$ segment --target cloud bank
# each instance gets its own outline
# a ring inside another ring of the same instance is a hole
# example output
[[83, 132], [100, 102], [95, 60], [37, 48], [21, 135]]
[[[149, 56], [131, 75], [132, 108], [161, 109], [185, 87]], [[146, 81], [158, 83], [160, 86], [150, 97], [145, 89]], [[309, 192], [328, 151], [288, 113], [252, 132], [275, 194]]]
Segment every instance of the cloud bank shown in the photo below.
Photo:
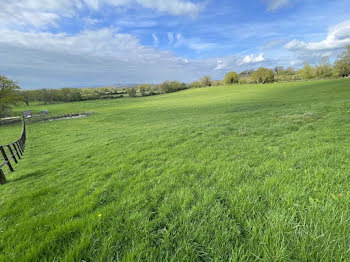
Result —
[[188, 16], [195, 17], [203, 9], [203, 4], [194, 3], [190, 1], [182, 0], [173, 0], [169, 1], [155, 0], [39, 0], [41, 1], [33, 0], [1, 0], [0, 17], [0, 24], [3, 26], [19, 26], [26, 27], [31, 26], [37, 28], [44, 28], [48, 26], [57, 26], [60, 19], [67, 17], [71, 17], [77, 14], [77, 12], [86, 9], [94, 10], [96, 11], [104, 6], [117, 7], [133, 8], [138, 5], [144, 8], [154, 9], [155, 10], [173, 15]]
[[290, 4], [290, 0], [267, 0], [267, 4], [268, 6], [267, 10], [270, 11], [275, 11], [282, 8], [286, 7]]
[[350, 19], [334, 26], [329, 29], [327, 37], [323, 40], [318, 42], [307, 42], [294, 39], [283, 46], [288, 50], [296, 54], [297, 56], [306, 58], [311, 57], [334, 56], [337, 52], [345, 47], [345, 46], [350, 45]]

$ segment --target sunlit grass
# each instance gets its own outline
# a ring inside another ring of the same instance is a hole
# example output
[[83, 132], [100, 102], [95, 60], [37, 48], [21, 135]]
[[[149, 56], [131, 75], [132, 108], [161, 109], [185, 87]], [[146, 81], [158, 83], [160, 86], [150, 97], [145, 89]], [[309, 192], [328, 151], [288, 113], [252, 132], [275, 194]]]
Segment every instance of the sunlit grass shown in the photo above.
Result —
[[[15, 168], [16, 172], [11, 174], [5, 170], [9, 182], [0, 188], [0, 260], [5, 261], [110, 261], [114, 260], [175, 261], [255, 261], [345, 261], [350, 259], [350, 179], [350, 80], [335, 80], [263, 85], [194, 89], [166, 95], [142, 98], [82, 102], [48, 105], [34, 105], [29, 108], [37, 112], [45, 108], [52, 114], [95, 111], [94, 115], [80, 119], [29, 124], [27, 146], [24, 158]], [[18, 138], [20, 126], [0, 127], [0, 144]], [[20, 112], [25, 107], [15, 109]]]

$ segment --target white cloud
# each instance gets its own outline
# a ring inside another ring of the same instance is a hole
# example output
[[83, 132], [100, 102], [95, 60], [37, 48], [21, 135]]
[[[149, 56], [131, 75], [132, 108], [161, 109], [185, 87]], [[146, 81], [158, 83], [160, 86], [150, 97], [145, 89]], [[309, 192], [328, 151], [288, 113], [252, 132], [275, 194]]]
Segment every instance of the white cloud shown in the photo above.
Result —
[[286, 44], [285, 48], [291, 51], [326, 51], [333, 50], [345, 47], [345, 46], [350, 44], [350, 20], [348, 20], [335, 26], [330, 28], [326, 39], [319, 42], [312, 42], [306, 43], [306, 42], [295, 39]]
[[85, 24], [90, 26], [92, 25], [96, 25], [102, 22], [100, 21], [102, 20], [92, 18], [90, 17], [85, 17], [82, 19]]
[[261, 49], [270, 49], [275, 48], [280, 45], [282, 45], [283, 41], [284, 42], [286, 41], [282, 39], [274, 39], [276, 40], [272, 40], [267, 43], [261, 47], [263, 48]]
[[[11, 30], [0, 30], [0, 35], [6, 35], [6, 38], [0, 38], [0, 44], [5, 44], [13, 46], [53, 52], [59, 52], [67, 54], [80, 55], [99, 57], [111, 57], [123, 61], [140, 60], [152, 62], [152, 58], [161, 56], [165, 57], [170, 56], [170, 52], [160, 51], [153, 48], [144, 46], [140, 44], [137, 38], [129, 34], [120, 34], [117, 30], [109, 28], [104, 28], [97, 30], [85, 30], [75, 35], [71, 35], [64, 33], [59, 33], [57, 34], [45, 32], [23, 32]], [[158, 40], [157, 36], [153, 33], [154, 41]]]
[[108, 5], [116, 7], [123, 6], [129, 8], [133, 8], [137, 5], [146, 8], [154, 9], [156, 10], [174, 15], [182, 15], [194, 17], [199, 13], [202, 8], [202, 4], [194, 3], [187, 0], [174, 0], [170, 1], [154, 0], [15, 0], [0, 0], [1, 4], [0, 13], [0, 27], [9, 26], [30, 26], [38, 28], [43, 28], [49, 26], [56, 26], [59, 20], [64, 17], [73, 17], [80, 9], [87, 8], [96, 11], [104, 5]]
[[111, 84], [119, 82], [124, 83], [137, 82], [148, 82], [155, 83], [169, 79], [173, 80], [192, 81], [209, 72], [214, 67], [211, 63], [204, 61], [191, 61], [185, 58], [177, 57], [170, 52], [158, 50], [158, 49], [141, 45], [137, 38], [129, 34], [122, 34], [115, 30], [108, 28], [97, 30], [87, 30], [75, 35], [71, 35], [63, 33], [23, 32], [11, 30], [0, 30], [0, 35], [6, 35], [6, 38], [0, 38], [0, 70], [4, 74], [13, 76], [14, 80], [18, 80], [24, 88], [56, 88], [66, 86], [74, 86], [106, 83]]
[[296, 59], [298, 60], [292, 60], [290, 63], [291, 66], [299, 66], [303, 64], [303, 61], [301, 60]]
[[216, 70], [220, 70], [225, 69], [226, 66], [223, 60], [219, 59], [218, 61], [217, 59], [217, 64], [215, 68], [213, 69]]
[[169, 32], [167, 33], [168, 37], [168, 43], [171, 45], [174, 41], [174, 34], [171, 32]]
[[290, 0], [267, 0], [268, 7], [268, 11], [275, 11], [279, 9], [283, 8], [289, 5], [290, 4]]
[[[194, 81], [207, 74], [211, 75], [215, 78], [222, 78], [225, 72], [233, 70], [240, 71], [257, 66], [253, 63], [247, 64], [242, 63], [244, 57], [233, 55], [225, 57], [192, 60], [174, 55], [173, 53], [142, 45], [136, 37], [129, 34], [123, 34], [110, 28], [105, 28], [97, 30], [87, 30], [75, 35], [63, 33], [23, 32], [11, 30], [0, 30], [0, 35], [6, 35], [6, 38], [0, 38], [0, 70], [3, 74], [10, 75], [25, 88], [55, 88], [67, 86], [75, 86], [122, 83], [140, 83], [145, 82], [156, 83], [167, 80]], [[262, 60], [258, 55], [251, 60], [258, 61]], [[177, 39], [184, 39], [181, 34], [177, 34]]]
[[120, 1], [112, 0], [110, 1], [115, 3], [122, 2], [122, 3], [129, 2], [136, 2], [144, 7], [149, 8], [157, 9], [158, 11], [165, 12], [175, 15], [183, 15], [196, 16], [202, 8], [202, 5], [194, 3], [189, 1], [179, 0], [163, 1], [165, 0], [126, 0]]
[[319, 62], [322, 57], [331, 57], [335, 58], [339, 51], [343, 49], [345, 46], [350, 45], [350, 20], [347, 20], [329, 29], [327, 37], [323, 40], [318, 42], [308, 42], [302, 41], [295, 39], [291, 41], [284, 45], [284, 48], [292, 52], [296, 55], [298, 61], [306, 61], [310, 63], [315, 63]]
[[217, 71], [225, 72], [234, 70], [238, 71], [242, 71], [248, 69], [256, 68], [262, 65], [263, 62], [265, 66], [270, 66], [276, 62], [270, 59], [266, 60], [263, 53], [260, 54], [255, 56], [253, 54], [243, 57], [236, 55], [232, 55], [224, 57], [219, 58], [215, 60], [215, 66], [212, 70]]
[[179, 41], [181, 41], [183, 37], [181, 33], [177, 33], [176, 35], [176, 39]]
[[245, 56], [242, 61], [242, 64], [251, 64], [263, 62], [265, 60], [264, 55], [263, 53], [259, 54], [258, 56], [254, 56], [253, 54]]
[[215, 48], [216, 46], [216, 44], [212, 43], [203, 42], [199, 39], [201, 38], [185, 38], [181, 33], [177, 33], [176, 36], [176, 42], [174, 42], [174, 46], [177, 47], [185, 47], [193, 50], [198, 52]]
[[16, 1], [6, 0], [2, 0], [0, 12], [0, 23], [2, 27], [11, 25], [24, 26], [28, 25], [36, 27], [43, 27], [49, 25], [55, 25], [61, 16], [70, 16], [72, 12], [62, 13], [63, 10], [71, 10], [74, 5], [69, 1], [65, 0], [59, 1], [26, 1], [22, 0]]
[[159, 40], [156, 34], [154, 33], [152, 33], [153, 43], [154, 46], [158, 46], [159, 44]]

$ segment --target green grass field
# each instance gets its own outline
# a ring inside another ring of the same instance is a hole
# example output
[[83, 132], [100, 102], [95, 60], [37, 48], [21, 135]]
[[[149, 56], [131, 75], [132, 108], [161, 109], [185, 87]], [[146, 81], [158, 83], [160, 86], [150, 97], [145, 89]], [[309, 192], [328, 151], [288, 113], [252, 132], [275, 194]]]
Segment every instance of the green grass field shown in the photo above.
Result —
[[[33, 110], [47, 109], [52, 113], [95, 111], [88, 118], [29, 124], [27, 146], [24, 158], [15, 168], [16, 172], [11, 174], [5, 169], [9, 183], [0, 187], [0, 261], [7, 261], [260, 261], [350, 261], [350, 79], [344, 80], [318, 81], [194, 89], [171, 94], [143, 98], [96, 101], [32, 106]], [[0, 145], [15, 139], [20, 135], [20, 125], [0, 127]]]

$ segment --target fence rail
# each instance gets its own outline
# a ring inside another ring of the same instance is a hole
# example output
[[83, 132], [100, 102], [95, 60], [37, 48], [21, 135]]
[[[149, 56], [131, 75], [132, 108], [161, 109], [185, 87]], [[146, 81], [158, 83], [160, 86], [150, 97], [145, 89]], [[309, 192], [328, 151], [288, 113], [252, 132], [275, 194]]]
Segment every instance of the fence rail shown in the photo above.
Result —
[[4, 166], [7, 166], [10, 172], [14, 172], [14, 170], [11, 161], [13, 160], [17, 164], [19, 159], [20, 160], [23, 154], [25, 149], [26, 139], [26, 127], [25, 118], [23, 115], [22, 122], [22, 130], [20, 138], [14, 142], [9, 144], [4, 145], [0, 145], [0, 159], [3, 158], [4, 162], [0, 164], [0, 184], [5, 184], [6, 182], [6, 178], [3, 169]]

